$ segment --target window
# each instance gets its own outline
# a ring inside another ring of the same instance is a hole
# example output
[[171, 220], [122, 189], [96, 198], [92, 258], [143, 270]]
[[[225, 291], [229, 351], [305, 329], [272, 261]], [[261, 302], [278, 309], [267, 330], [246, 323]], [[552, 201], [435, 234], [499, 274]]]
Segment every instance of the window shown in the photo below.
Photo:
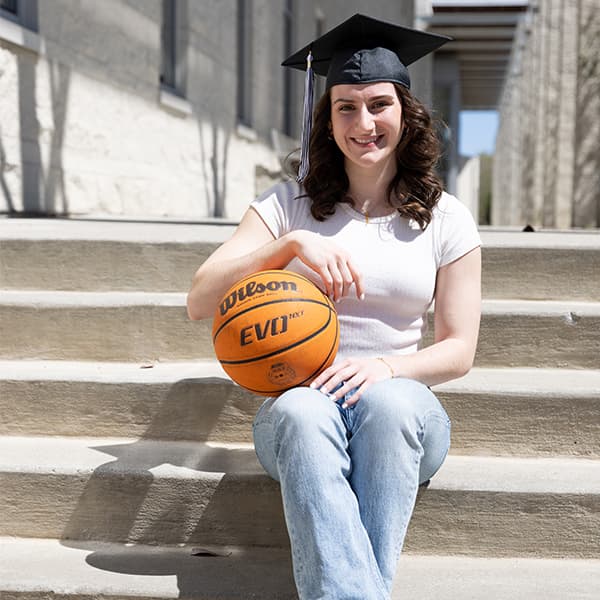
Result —
[[[295, 82], [296, 80], [294, 70], [287, 67], [284, 71], [284, 85], [283, 96], [284, 100], [283, 115], [283, 132], [290, 137], [293, 137], [296, 130], [295, 124], [296, 90]], [[284, 56], [289, 56], [295, 51], [294, 28], [294, 20], [295, 4], [294, 0], [285, 0], [283, 15], [284, 49]]]
[[0, 0], [0, 11], [3, 13], [9, 13], [15, 16], [18, 16], [18, 4], [17, 0]]
[[0, 0], [0, 39], [4, 40], [10, 43], [37, 53], [41, 51], [43, 47], [43, 42], [37, 34], [38, 28], [38, 0]]
[[187, 21], [187, 2], [180, 0], [163, 0], [162, 5], [161, 50], [161, 63], [160, 82], [163, 87], [179, 96], [185, 96], [185, 91], [187, 64], [187, 30], [185, 25]]
[[0, 0], [0, 16], [16, 23], [32, 31], [37, 31], [38, 25], [38, 21], [37, 17], [38, 11], [38, 0]]
[[238, 0], [237, 7], [237, 103], [236, 111], [238, 124], [252, 127], [252, 81], [253, 77], [252, 68], [252, 57], [253, 53], [252, 40], [252, 0]]

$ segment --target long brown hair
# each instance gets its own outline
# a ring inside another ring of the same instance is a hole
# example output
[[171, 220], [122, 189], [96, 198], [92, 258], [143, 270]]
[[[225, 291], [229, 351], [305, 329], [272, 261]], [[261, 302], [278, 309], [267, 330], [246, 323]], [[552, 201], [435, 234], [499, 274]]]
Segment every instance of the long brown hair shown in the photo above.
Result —
[[[404, 130], [396, 151], [397, 172], [388, 188], [388, 199], [391, 205], [397, 209], [401, 216], [414, 219], [424, 231], [431, 220], [433, 209], [441, 196], [443, 185], [434, 170], [440, 156], [440, 142], [434, 129], [432, 119], [426, 108], [405, 87], [394, 84], [402, 109]], [[315, 219], [322, 221], [334, 214], [337, 202], [353, 203], [347, 195], [349, 182], [344, 166], [344, 156], [330, 134], [331, 105], [330, 94], [327, 90], [315, 108], [309, 151], [310, 169], [303, 183], [306, 194], [312, 201], [311, 212]]]

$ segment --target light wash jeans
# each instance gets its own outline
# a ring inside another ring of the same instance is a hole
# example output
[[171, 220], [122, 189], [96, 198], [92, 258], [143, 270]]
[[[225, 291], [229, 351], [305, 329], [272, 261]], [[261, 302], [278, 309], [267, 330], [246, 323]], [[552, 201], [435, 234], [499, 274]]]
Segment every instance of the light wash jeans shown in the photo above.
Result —
[[258, 458], [269, 475], [280, 482], [285, 517], [291, 544], [295, 582], [301, 600], [381, 600], [389, 598], [396, 567], [420, 483], [427, 481], [440, 467], [448, 452], [450, 441], [450, 420], [435, 396], [424, 384], [408, 379], [395, 378], [371, 385], [355, 405], [346, 409], [319, 391], [305, 387], [292, 389], [275, 398], [268, 398], [259, 409], [254, 422], [254, 440]]

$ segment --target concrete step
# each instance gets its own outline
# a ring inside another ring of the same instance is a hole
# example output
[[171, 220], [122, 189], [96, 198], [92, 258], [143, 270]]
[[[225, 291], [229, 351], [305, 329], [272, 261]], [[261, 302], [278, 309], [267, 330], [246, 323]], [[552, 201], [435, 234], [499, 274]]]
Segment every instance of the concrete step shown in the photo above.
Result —
[[541, 231], [533, 233], [485, 229], [481, 231], [483, 250], [482, 290], [485, 298], [543, 300], [570, 300], [597, 301], [600, 287], [600, 235], [594, 231]]
[[117, 221], [0, 219], [0, 279], [3, 288], [12, 289], [83, 290], [94, 291], [187, 291], [194, 272], [211, 252], [232, 235], [234, 227], [230, 225], [126, 222]]
[[[251, 446], [97, 438], [1, 437], [0, 448], [0, 535], [11, 536], [158, 544], [201, 544], [286, 547], [288, 542], [283, 519], [278, 485], [262, 472]], [[587, 459], [519, 458], [450, 456], [427, 490], [421, 492], [406, 542], [407, 550], [414, 553], [500, 557], [513, 556], [600, 559], [600, 461]]]
[[[117, 222], [113, 221], [21, 219], [0, 219], [0, 280], [5, 289], [85, 290], [90, 291], [147, 291], [186, 292], [194, 271], [216, 247], [232, 235], [233, 225]], [[483, 229], [483, 289], [485, 298], [557, 299], [595, 301], [600, 287], [600, 236], [594, 232], [569, 231], [565, 232], [547, 231], [529, 233]]]
[[[132, 436], [150, 439], [232, 442], [252, 442], [252, 420], [262, 400], [233, 384], [215, 360], [186, 363], [154, 363], [150, 364], [47, 361], [0, 361], [0, 435], [53, 435]], [[600, 458], [600, 370], [534, 369], [476, 369], [463, 378], [434, 388], [453, 420], [452, 452], [456, 454], [531, 455], [568, 455]]]
[[[190, 322], [185, 312], [185, 294], [130, 292], [77, 292], [9, 291], [0, 295], [0, 329], [3, 333], [0, 349], [0, 359], [27, 359], [121, 361], [192, 360], [214, 357], [210, 340], [211, 321]], [[483, 367], [596, 368], [600, 367], [597, 350], [600, 345], [600, 302], [581, 302], [488, 300], [483, 302], [483, 315], [476, 364]]]
[[[4, 600], [41, 600], [60, 594], [61, 600], [115, 600], [191, 598], [198, 600], [293, 600], [297, 598], [292, 581], [291, 568], [287, 551], [259, 548], [213, 548], [215, 555], [193, 556], [194, 547], [133, 546], [91, 542], [74, 544], [60, 540], [0, 538], [0, 597]], [[480, 600], [485, 597], [494, 600], [596, 600], [600, 591], [600, 560], [499, 559], [446, 556], [419, 556], [404, 553], [400, 561], [391, 600], [417, 597], [423, 600]]]

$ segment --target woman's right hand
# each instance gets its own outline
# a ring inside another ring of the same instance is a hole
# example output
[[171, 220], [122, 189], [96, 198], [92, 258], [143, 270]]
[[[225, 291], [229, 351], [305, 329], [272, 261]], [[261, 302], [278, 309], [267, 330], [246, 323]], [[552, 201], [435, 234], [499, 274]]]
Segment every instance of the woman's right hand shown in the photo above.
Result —
[[211, 317], [219, 301], [230, 286], [243, 277], [258, 270], [283, 268], [296, 257], [311, 269], [321, 278], [327, 294], [335, 301], [348, 294], [352, 283], [355, 284], [357, 297], [364, 296], [362, 276], [351, 259], [349, 253], [329, 240], [309, 231], [297, 230], [284, 235], [276, 240], [256, 211], [249, 207], [231, 238], [220, 246], [200, 267], [195, 274], [187, 298], [188, 315], [193, 320]]
[[296, 230], [287, 235], [295, 256], [318, 275], [322, 280], [326, 293], [332, 300], [337, 301], [348, 295], [352, 284], [354, 284], [357, 298], [364, 299], [364, 291], [362, 274], [352, 259], [349, 252], [330, 240], [310, 231], [302, 230]]

